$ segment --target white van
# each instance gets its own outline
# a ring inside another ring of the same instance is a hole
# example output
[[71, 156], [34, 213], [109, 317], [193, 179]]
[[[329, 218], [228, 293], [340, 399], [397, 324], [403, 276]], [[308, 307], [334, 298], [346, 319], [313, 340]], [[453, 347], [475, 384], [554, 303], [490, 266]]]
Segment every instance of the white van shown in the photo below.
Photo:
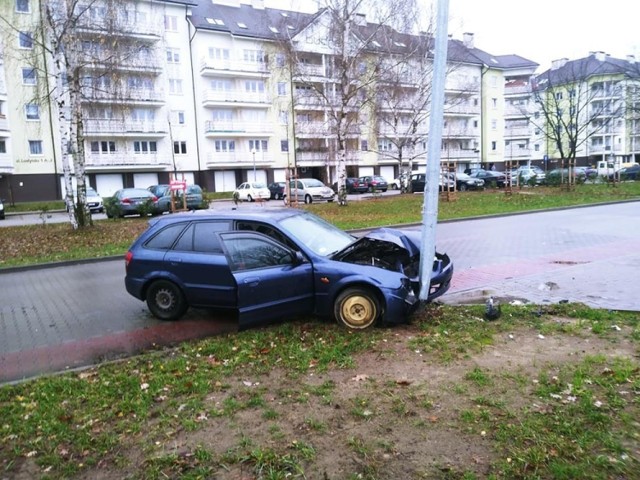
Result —
[[597, 174], [607, 176], [611, 175], [619, 171], [620, 169], [629, 167], [637, 164], [637, 162], [632, 162], [610, 161], [598, 161], [596, 166]]

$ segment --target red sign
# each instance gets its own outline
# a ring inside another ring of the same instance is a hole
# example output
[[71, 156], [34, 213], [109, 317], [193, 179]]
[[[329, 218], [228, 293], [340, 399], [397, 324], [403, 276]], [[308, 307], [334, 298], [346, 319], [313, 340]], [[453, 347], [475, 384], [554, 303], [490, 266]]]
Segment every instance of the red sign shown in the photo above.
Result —
[[171, 181], [170, 182], [170, 191], [186, 190], [186, 181], [181, 181], [173, 180]]

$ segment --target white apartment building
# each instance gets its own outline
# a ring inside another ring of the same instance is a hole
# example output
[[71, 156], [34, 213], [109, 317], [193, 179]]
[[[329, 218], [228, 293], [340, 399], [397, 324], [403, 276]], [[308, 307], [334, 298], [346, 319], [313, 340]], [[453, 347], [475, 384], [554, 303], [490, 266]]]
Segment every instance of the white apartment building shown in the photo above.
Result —
[[[93, 4], [79, 24], [80, 52], [88, 58], [82, 76], [86, 163], [89, 182], [105, 197], [122, 187], [142, 187], [167, 182], [173, 174], [199, 184], [208, 191], [231, 191], [244, 180], [282, 181], [293, 168], [302, 176], [313, 176], [330, 183], [336, 180], [336, 143], [331, 128], [330, 105], [309, 94], [312, 83], [330, 94], [337, 86], [332, 49], [323, 33], [323, 12], [312, 14], [265, 8], [262, 0], [186, 0], [136, 1], [115, 15], [120, 22], [119, 47], [128, 53], [116, 65], [106, 62], [109, 52], [99, 40], [104, 37], [104, 26], [113, 15], [104, 4]], [[6, 91], [0, 90], [0, 196], [15, 201], [63, 198], [62, 171], [56, 110], [41, 94], [51, 88], [42, 58], [35, 54], [39, 12], [46, 0], [6, 0], [0, 11], [16, 28], [1, 31], [4, 52]], [[461, 170], [468, 166], [502, 164], [510, 154], [523, 159], [536, 157], [524, 129], [505, 113], [513, 96], [509, 86], [514, 79], [524, 79], [535, 71], [537, 64], [517, 56], [494, 56], [474, 47], [472, 34], [465, 34], [463, 41], [450, 39], [441, 160]], [[349, 176], [379, 174], [394, 179], [401, 167], [398, 158], [398, 130], [391, 131], [379, 121], [390, 110], [352, 107], [346, 141], [346, 163]], [[414, 168], [425, 167], [429, 111], [424, 112], [412, 133], [415, 143], [411, 152]], [[286, 35], [297, 49], [297, 65], [290, 71], [280, 41]], [[401, 54], [413, 40], [408, 35], [391, 34], [395, 54]], [[355, 35], [373, 27], [363, 14], [354, 26]], [[411, 121], [415, 104], [400, 112], [400, 123]], [[407, 82], [407, 103], [417, 88]], [[372, 40], [370, 53], [374, 55], [382, 40]], [[378, 93], [386, 86], [377, 84]]]

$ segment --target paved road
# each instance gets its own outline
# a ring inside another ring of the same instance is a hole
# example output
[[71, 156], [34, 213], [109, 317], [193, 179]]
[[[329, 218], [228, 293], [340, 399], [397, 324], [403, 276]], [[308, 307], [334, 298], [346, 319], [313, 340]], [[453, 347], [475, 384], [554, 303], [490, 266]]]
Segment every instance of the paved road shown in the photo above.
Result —
[[[580, 301], [595, 307], [640, 311], [640, 297], [637, 293], [640, 276], [640, 202], [493, 218], [477, 219], [439, 224], [437, 232], [439, 251], [445, 251], [452, 257], [456, 269], [450, 291], [441, 299], [448, 304], [481, 301], [490, 294], [506, 301], [516, 299], [537, 303], [556, 302], [561, 300]], [[71, 266], [0, 273], [0, 382], [19, 379], [46, 372], [81, 366], [159, 345], [172, 344], [184, 340], [236, 330], [233, 320], [217, 317], [207, 310], [191, 310], [182, 322], [162, 323], [151, 317], [144, 304], [125, 293], [123, 284], [124, 262], [119, 259]]]

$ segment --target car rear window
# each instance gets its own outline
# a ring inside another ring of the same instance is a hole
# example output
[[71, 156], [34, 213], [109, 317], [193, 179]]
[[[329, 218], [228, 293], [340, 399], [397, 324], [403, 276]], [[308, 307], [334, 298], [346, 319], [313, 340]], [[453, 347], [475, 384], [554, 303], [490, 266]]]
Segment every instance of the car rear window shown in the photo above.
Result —
[[216, 233], [230, 230], [230, 223], [226, 221], [221, 221], [215, 222], [193, 222], [180, 238], [176, 244], [173, 250], [187, 251], [191, 251], [207, 253], [222, 253], [222, 249]]

